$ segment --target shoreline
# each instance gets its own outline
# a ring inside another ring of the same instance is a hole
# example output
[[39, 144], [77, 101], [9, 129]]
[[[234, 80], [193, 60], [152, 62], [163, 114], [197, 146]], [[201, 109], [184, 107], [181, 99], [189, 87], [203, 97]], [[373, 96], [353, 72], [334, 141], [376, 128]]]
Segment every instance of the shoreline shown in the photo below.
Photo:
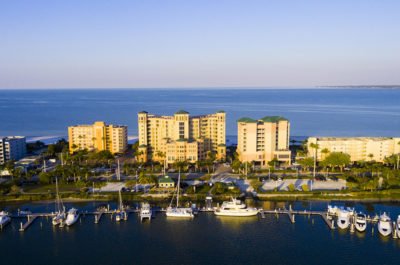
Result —
[[[334, 201], [355, 202], [378, 203], [387, 202], [400, 203], [400, 194], [368, 194], [371, 196], [367, 196], [360, 194], [302, 194], [288, 193], [286, 194], [259, 194], [255, 197], [251, 197], [256, 201], [286, 201], [290, 202], [299, 201]], [[54, 203], [54, 198], [50, 197], [43, 198], [46, 194], [37, 194], [33, 195], [23, 194], [9, 196], [0, 198], [0, 204], [13, 203]], [[171, 199], [171, 195], [162, 194], [162, 197], [158, 194], [122, 194], [123, 200], [127, 202], [137, 202], [148, 201], [164, 203], [168, 203]], [[107, 194], [85, 197], [84, 196], [80, 197], [76, 194], [77, 197], [69, 197], [62, 198], [63, 202], [68, 203], [90, 202], [103, 201], [118, 201], [118, 193], [107, 193]], [[181, 198], [183, 202], [204, 202], [207, 194], [200, 194], [196, 195], [186, 195]], [[224, 195], [213, 195], [213, 202], [221, 202], [225, 200], [229, 200], [232, 194], [228, 194]], [[237, 197], [248, 198], [243, 196], [235, 196]]]

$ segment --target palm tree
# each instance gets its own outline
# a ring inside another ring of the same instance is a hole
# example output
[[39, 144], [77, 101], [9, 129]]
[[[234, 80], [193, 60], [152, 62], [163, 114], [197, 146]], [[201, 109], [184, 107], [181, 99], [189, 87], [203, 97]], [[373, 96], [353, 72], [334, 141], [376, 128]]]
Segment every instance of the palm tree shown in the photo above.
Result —
[[368, 153], [368, 156], [370, 159], [371, 162], [374, 156], [371, 152], [369, 155]]
[[313, 174], [313, 178], [317, 177], [316, 176], [316, 171], [317, 155], [317, 151], [319, 147], [319, 145], [315, 143], [311, 143], [310, 146], [313, 150], [314, 148], [314, 161]]

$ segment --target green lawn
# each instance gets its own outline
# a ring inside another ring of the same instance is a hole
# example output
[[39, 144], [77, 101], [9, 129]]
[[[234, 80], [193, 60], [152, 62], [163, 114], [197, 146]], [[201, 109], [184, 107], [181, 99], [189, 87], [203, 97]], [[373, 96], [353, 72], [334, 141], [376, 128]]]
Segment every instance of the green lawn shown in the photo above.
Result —
[[[31, 193], [42, 193], [49, 192], [54, 193], [56, 189], [54, 184], [48, 184], [46, 185], [40, 184], [38, 185], [32, 185], [26, 186], [23, 188], [24, 192]], [[60, 183], [59, 186], [59, 190], [60, 192], [64, 192], [79, 191], [79, 189], [74, 183], [68, 184]]]

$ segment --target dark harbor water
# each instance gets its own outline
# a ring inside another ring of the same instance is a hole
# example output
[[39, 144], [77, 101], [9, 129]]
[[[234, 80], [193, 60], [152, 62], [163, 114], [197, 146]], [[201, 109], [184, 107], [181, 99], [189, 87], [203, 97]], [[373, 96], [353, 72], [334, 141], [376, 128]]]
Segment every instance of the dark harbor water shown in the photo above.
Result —
[[[257, 217], [249, 218], [217, 217], [210, 213], [202, 213], [192, 220], [167, 220], [163, 213], [158, 213], [152, 221], [141, 223], [137, 215], [131, 214], [126, 222], [117, 223], [108, 216], [103, 216], [99, 224], [94, 224], [94, 217], [87, 215], [72, 227], [57, 228], [52, 226], [50, 220], [45, 218], [39, 219], [23, 233], [18, 231], [20, 221], [16, 219], [0, 233], [1, 264], [13, 265], [32, 264], [214, 264], [352, 264], [399, 264], [400, 256], [400, 239], [382, 238], [375, 227], [373, 233], [371, 225], [367, 228], [367, 232], [350, 234], [348, 230], [330, 230], [320, 217], [296, 216], [296, 224], [291, 224], [286, 216], [277, 217], [270, 215], [263, 219]], [[400, 204], [348, 204], [358, 210], [362, 210], [370, 214], [386, 211], [394, 218], [400, 213]], [[12, 211], [28, 208], [34, 212], [53, 211], [54, 204], [17, 205], [7, 206], [1, 205], [0, 207]], [[328, 206], [326, 202], [294, 203], [294, 209], [323, 210]], [[257, 206], [269, 209], [288, 207], [287, 203], [258, 202]], [[73, 205], [90, 211], [99, 205], [91, 202]]]
[[137, 112], [145, 110], [151, 113], [169, 115], [183, 108], [194, 115], [210, 113], [224, 109], [227, 113], [227, 136], [237, 135], [236, 120], [244, 116], [259, 118], [269, 115], [281, 115], [287, 117], [291, 122], [291, 136], [399, 136], [400, 128], [400, 90], [392, 89], [250, 89], [230, 89], [154, 90], [126, 90], [110, 89], [108, 90], [0, 90], [0, 135], [22, 135], [32, 137], [55, 136], [53, 137], [67, 136], [67, 126], [84, 123], [91, 123], [97, 120], [103, 120], [109, 123], [126, 124], [129, 128], [129, 135], [137, 135]]

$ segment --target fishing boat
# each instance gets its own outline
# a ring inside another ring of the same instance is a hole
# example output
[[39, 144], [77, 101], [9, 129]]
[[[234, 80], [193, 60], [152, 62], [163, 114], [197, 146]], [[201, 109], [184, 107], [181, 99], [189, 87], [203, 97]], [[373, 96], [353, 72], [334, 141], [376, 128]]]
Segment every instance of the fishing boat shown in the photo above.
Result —
[[383, 236], [389, 236], [392, 232], [392, 226], [390, 217], [384, 212], [380, 217], [379, 219], [378, 226], [379, 233]]
[[173, 197], [169, 206], [166, 210], [166, 215], [167, 217], [186, 218], [193, 218], [194, 216], [192, 208], [185, 208], [179, 207], [179, 202], [180, 182], [180, 172], [179, 170], [178, 178], [176, 194], [176, 206], [172, 206], [174, 198], [175, 197]]
[[148, 220], [151, 221], [152, 213], [151, 208], [149, 203], [145, 202], [141, 204], [140, 215], [141, 222], [142, 221], [146, 219], [150, 219]]
[[2, 228], [7, 225], [7, 224], [11, 222], [11, 218], [10, 218], [8, 213], [4, 211], [1, 211], [0, 214], [0, 228]]
[[123, 206], [121, 190], [119, 190], [119, 203], [118, 210], [116, 212], [115, 216], [115, 220], [118, 222], [122, 220], [127, 220], [127, 212], [125, 210], [124, 206]]
[[366, 230], [367, 224], [367, 219], [366, 215], [360, 212], [355, 215], [355, 228], [360, 232], [364, 232]]
[[75, 208], [71, 208], [68, 212], [65, 222], [66, 225], [69, 226], [73, 225], [79, 218], [79, 214], [77, 209]]
[[220, 216], [228, 216], [243, 217], [254, 216], [258, 214], [258, 209], [254, 208], [249, 208], [243, 203], [239, 200], [237, 199], [231, 198], [231, 201], [226, 201], [222, 203], [221, 207], [216, 208], [214, 212], [215, 215]]
[[352, 214], [351, 212], [343, 208], [340, 208], [338, 212], [338, 216], [337, 223], [338, 227], [342, 229], [347, 229], [350, 225], [350, 218]]
[[52, 223], [54, 226], [59, 225], [63, 223], [66, 217], [65, 208], [59, 195], [58, 182], [57, 177], [56, 180], [56, 195], [55, 208], [56, 210], [55, 215], [52, 220]]

